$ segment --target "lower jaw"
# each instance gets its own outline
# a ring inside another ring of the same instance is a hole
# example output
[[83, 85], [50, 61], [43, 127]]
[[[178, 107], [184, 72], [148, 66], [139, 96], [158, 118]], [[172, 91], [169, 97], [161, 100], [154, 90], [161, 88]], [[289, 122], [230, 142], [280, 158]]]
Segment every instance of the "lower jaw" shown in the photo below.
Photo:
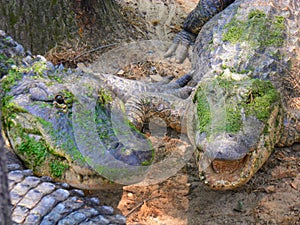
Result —
[[236, 161], [224, 161], [216, 160], [210, 163], [208, 167], [204, 169], [198, 164], [199, 169], [200, 173], [200, 178], [205, 181], [203, 182], [213, 190], [230, 190], [235, 189], [245, 184], [249, 181], [256, 171], [253, 170], [253, 166], [254, 158], [250, 155], [246, 155], [244, 158]]

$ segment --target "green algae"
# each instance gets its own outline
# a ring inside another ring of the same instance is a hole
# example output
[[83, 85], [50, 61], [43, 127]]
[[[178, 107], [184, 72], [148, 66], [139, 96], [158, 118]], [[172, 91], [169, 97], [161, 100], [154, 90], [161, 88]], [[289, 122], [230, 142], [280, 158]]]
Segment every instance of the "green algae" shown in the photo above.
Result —
[[268, 18], [266, 14], [262, 11], [258, 10], [254, 10], [249, 13], [247, 20], [245, 21], [234, 19], [224, 27], [226, 31], [223, 35], [223, 41], [228, 41], [232, 43], [236, 43], [247, 42], [251, 44], [252, 46], [265, 47], [273, 46], [278, 47], [282, 46], [284, 42], [284, 33], [286, 28], [285, 25], [285, 21], [284, 17], [280, 16], [276, 16], [272, 18]]
[[66, 163], [59, 160], [54, 160], [49, 163], [50, 168], [50, 172], [53, 176], [58, 178], [62, 177], [62, 176], [67, 169], [69, 169], [70, 166]]
[[[198, 89], [194, 100], [197, 105], [198, 129], [201, 133], [205, 132], [208, 136], [214, 133], [218, 132], [237, 133], [243, 127], [242, 115], [255, 117], [262, 122], [266, 123], [273, 109], [273, 104], [279, 100], [279, 94], [270, 81], [266, 81], [258, 79], [248, 79], [240, 81], [236, 81], [230, 78], [225, 78], [220, 76], [212, 81], [212, 86], [208, 88], [208, 85], [201, 85]], [[213, 112], [209, 98], [212, 98], [211, 94], [211, 90], [216, 88], [221, 89], [225, 96], [225, 99], [223, 103], [223, 109], [225, 113], [221, 115], [223, 120], [218, 124], [212, 124], [213, 117], [218, 115], [218, 112]], [[249, 83], [251, 84], [247, 88], [247, 92], [242, 96], [236, 96], [240, 94], [235, 92], [239, 87]]]
[[50, 150], [50, 154], [55, 155], [63, 156], [65, 157], [68, 155], [71, 159], [72, 160], [76, 161], [78, 164], [83, 165], [85, 162], [84, 158], [81, 153], [78, 149], [75, 142], [73, 137], [68, 133], [64, 131], [59, 132], [55, 130], [52, 123], [47, 121], [42, 118], [38, 117], [36, 117], [37, 120], [41, 125], [45, 132], [49, 135], [51, 140], [53, 140], [54, 147]]
[[244, 101], [243, 107], [244, 106], [246, 110], [246, 115], [252, 115], [254, 116], [261, 121], [265, 122], [269, 117], [272, 109], [272, 103], [276, 102], [279, 98], [279, 94], [270, 81], [263, 81], [258, 79], [254, 79], [252, 83], [251, 91], [249, 93], [248, 98], [245, 103]]
[[17, 151], [24, 155], [27, 159], [25, 163], [30, 165], [33, 169], [41, 165], [42, 162], [44, 162], [47, 154], [48, 153], [47, 146], [44, 140], [36, 140], [35, 138], [28, 136], [30, 135], [26, 135], [22, 137], [22, 142], [18, 145], [16, 147]]
[[21, 73], [25, 73], [34, 72], [37, 76], [41, 76], [46, 69], [47, 69], [47, 65], [45, 61], [36, 61], [34, 64], [29, 67], [22, 67], [24, 66], [17, 67], [17, 71]]
[[14, 69], [10, 69], [8, 72], [7, 76], [6, 76], [1, 80], [1, 84], [2, 90], [6, 93], [8, 93], [11, 89], [17, 82], [17, 81], [21, 80], [22, 76], [22, 73]]
[[98, 93], [98, 100], [97, 98], [98, 103], [102, 104], [100, 105], [105, 105], [111, 103], [113, 100], [112, 96], [110, 92], [103, 88], [99, 90]]

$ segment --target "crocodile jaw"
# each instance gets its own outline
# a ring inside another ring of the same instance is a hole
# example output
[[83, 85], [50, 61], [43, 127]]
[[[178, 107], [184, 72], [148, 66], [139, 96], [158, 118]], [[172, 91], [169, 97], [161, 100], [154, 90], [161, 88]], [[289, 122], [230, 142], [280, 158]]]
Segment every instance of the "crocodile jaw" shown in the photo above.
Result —
[[228, 190], [235, 189], [247, 183], [261, 167], [267, 159], [268, 159], [280, 137], [281, 133], [281, 128], [283, 119], [282, 116], [283, 115], [282, 110], [280, 106], [275, 106], [266, 125], [268, 128], [268, 132], [263, 132], [260, 136], [256, 146], [255, 146], [247, 151], [249, 152], [242, 157], [233, 160], [215, 159], [211, 159], [205, 151], [197, 149], [195, 154], [196, 156], [197, 166], [199, 170], [199, 175], [201, 180], [213, 190]]

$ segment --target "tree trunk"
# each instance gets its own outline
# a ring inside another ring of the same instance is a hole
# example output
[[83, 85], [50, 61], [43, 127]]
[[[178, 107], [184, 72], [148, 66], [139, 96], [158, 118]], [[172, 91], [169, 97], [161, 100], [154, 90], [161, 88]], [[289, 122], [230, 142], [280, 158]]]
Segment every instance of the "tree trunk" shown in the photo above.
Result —
[[[7, 176], [7, 172], [5, 160], [4, 143], [3, 138], [1, 132], [0, 135], [0, 225], [10, 225], [12, 224], [10, 218], [10, 201], [8, 189]], [[1, 122], [0, 124], [0, 132], [1, 130]], [[0, 119], [1, 117], [1, 110], [0, 112]]]
[[74, 14], [69, 6], [69, 1], [67, 0], [0, 0], [1, 5], [0, 8], [1, 11], [0, 16], [0, 28], [10, 34], [14, 39], [23, 44], [25, 48], [35, 53], [43, 54], [48, 49], [54, 46], [58, 42], [65, 38], [72, 36], [75, 26], [75, 18]]
[[74, 40], [75, 38], [85, 43], [89, 41], [92, 35], [96, 39], [109, 39], [114, 31], [118, 31], [118, 38], [123, 39], [133, 33], [128, 25], [124, 25], [124, 17], [120, 10], [120, 5], [112, 0], [35, 0], [0, 0], [0, 28], [10, 35], [27, 49], [31, 50], [35, 54], [44, 54], [58, 43], [71, 39]]

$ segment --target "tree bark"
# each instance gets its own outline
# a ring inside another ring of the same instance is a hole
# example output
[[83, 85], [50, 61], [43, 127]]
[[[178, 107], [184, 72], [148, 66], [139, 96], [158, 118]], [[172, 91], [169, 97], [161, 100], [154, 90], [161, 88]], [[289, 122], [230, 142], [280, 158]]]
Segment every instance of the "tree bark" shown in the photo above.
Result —
[[124, 17], [120, 9], [120, 5], [113, 0], [37, 0], [0, 0], [0, 28], [10, 35], [27, 49], [32, 51], [35, 54], [44, 54], [58, 43], [70, 39], [74, 40], [74, 37], [84, 43], [89, 42], [91, 35], [100, 39], [109, 39], [114, 31], [118, 31], [118, 38], [123, 39], [131, 34], [128, 24], [124, 25]]
[[68, 37], [72, 36], [75, 27], [76, 27], [74, 14], [69, 6], [69, 0], [0, 0], [0, 28], [10, 35], [16, 40], [24, 45], [26, 49], [30, 50], [35, 54], [44, 54], [46, 50], [54, 46], [58, 42]]

